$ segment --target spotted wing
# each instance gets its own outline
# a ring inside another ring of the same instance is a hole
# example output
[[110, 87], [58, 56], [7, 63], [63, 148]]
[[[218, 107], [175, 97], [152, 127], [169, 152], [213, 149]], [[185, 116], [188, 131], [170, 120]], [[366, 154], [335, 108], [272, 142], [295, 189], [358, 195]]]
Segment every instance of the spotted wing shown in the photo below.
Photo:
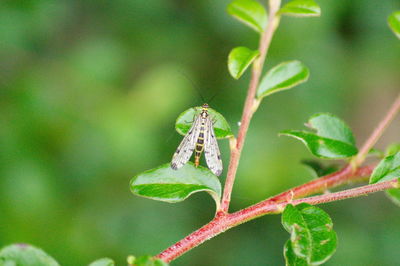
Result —
[[200, 115], [198, 116], [197, 116], [190, 129], [178, 147], [176, 151], [173, 156], [171, 163], [171, 168], [175, 170], [176, 170], [182, 167], [190, 158], [195, 148], [196, 142], [198, 138], [200, 131], [201, 123], [201, 119]]
[[214, 174], [218, 176], [222, 173], [223, 167], [220, 152], [216, 138], [214, 133], [214, 129], [212, 120], [209, 115], [207, 118], [205, 130], [205, 142], [204, 149], [206, 161], [209, 168]]

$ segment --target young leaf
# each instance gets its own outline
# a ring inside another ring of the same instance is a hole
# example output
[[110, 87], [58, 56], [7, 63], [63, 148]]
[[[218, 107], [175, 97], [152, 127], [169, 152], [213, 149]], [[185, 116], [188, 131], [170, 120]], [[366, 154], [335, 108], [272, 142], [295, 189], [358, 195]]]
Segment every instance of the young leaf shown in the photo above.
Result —
[[385, 155], [383, 151], [375, 148], [372, 148], [368, 151], [367, 156], [368, 157], [373, 157], [382, 158], [380, 159], [384, 158]]
[[296, 206], [290, 205], [292, 204], [287, 205], [282, 215], [282, 223], [284, 227], [291, 235], [289, 242], [285, 246], [285, 254], [287, 265], [319, 265], [327, 261], [332, 256], [336, 249], [337, 243], [337, 237], [335, 232], [333, 229], [333, 224], [328, 214], [321, 209], [306, 203], [303, 203]]
[[59, 264], [50, 256], [40, 249], [31, 245], [25, 244], [14, 244], [5, 247], [0, 250], [0, 265], [12, 265], [35, 266], [59, 266]]
[[[182, 135], [186, 135], [190, 128], [193, 122], [195, 117], [202, 111], [202, 107], [194, 107], [185, 111], [179, 115], [176, 121], [175, 127], [178, 133]], [[211, 108], [208, 109], [209, 114], [215, 122], [214, 123], [214, 129], [215, 135], [217, 139], [230, 138], [233, 134], [229, 125], [225, 118], [222, 115]]]
[[252, 62], [256, 59], [259, 54], [259, 50], [250, 50], [249, 48], [245, 47], [237, 47], [233, 49], [232, 50], [228, 57], [228, 68], [230, 73], [233, 78], [238, 79], [241, 77], [244, 72]]
[[293, 0], [284, 5], [280, 10], [279, 13], [284, 15], [296, 17], [316, 17], [321, 15], [321, 10], [317, 3], [313, 0]]
[[295, 86], [304, 82], [308, 79], [309, 75], [309, 71], [307, 67], [303, 65], [300, 61], [288, 61], [280, 64], [268, 71], [261, 81], [259, 88], [257, 90], [257, 98], [261, 99], [262, 98], [276, 92], [289, 89]]
[[400, 39], [400, 11], [395, 11], [397, 12], [393, 12], [388, 18], [388, 24], [391, 29], [396, 36]]
[[204, 191], [208, 192], [218, 204], [221, 192], [221, 185], [219, 179], [207, 168], [200, 166], [196, 168], [193, 163], [189, 162], [181, 168], [177, 170], [172, 169], [169, 163], [162, 165], [157, 168], [146, 171], [134, 177], [130, 182], [130, 186], [132, 193], [138, 196], [146, 197], [151, 199], [173, 203], [182, 201], [194, 193]]
[[400, 189], [398, 188], [392, 188], [394, 189], [390, 189], [386, 190], [386, 194], [389, 199], [394, 203], [399, 206], [400, 206]]
[[393, 155], [400, 151], [400, 143], [395, 143], [390, 145], [386, 148], [385, 153], [385, 155], [388, 156]]
[[356, 155], [358, 151], [355, 145], [354, 137], [349, 127], [341, 120], [332, 114], [321, 113], [313, 116], [309, 119], [308, 124], [309, 126], [317, 131], [316, 133], [306, 131], [288, 130], [280, 132], [280, 135], [290, 136], [301, 140], [314, 155], [321, 158], [337, 159], [350, 157]]
[[388, 181], [393, 179], [400, 178], [400, 152], [395, 153], [397, 154], [387, 156], [382, 160], [381, 161], [374, 170], [370, 178], [369, 184], [379, 183], [384, 181]]
[[136, 259], [135, 260], [133, 265], [136, 266], [168, 266], [169, 264], [161, 260], [148, 255], [144, 255], [146, 256], [141, 256]]
[[265, 9], [259, 2], [252, 0], [235, 0], [229, 4], [227, 8], [227, 12], [235, 18], [260, 33], [263, 31], [267, 23], [267, 13]]
[[108, 258], [103, 258], [99, 259], [89, 264], [89, 266], [115, 266], [115, 265], [114, 261]]

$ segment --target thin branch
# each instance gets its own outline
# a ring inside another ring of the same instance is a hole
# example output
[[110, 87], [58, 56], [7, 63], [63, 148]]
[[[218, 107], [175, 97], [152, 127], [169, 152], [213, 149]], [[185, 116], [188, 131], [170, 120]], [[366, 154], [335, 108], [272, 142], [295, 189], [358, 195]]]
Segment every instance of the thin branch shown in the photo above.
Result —
[[400, 93], [397, 98], [390, 108], [388, 112], [384, 118], [379, 124], [371, 135], [366, 141], [364, 145], [362, 147], [360, 151], [354, 159], [352, 163], [353, 167], [355, 168], [362, 164], [365, 159], [365, 158], [369, 151], [375, 144], [381, 136], [385, 130], [390, 124], [400, 110]]
[[320, 178], [286, 191], [266, 200], [270, 202], [279, 202], [291, 200], [303, 197], [317, 193], [326, 191], [328, 189], [334, 188], [343, 184], [360, 179], [365, 179], [363, 178], [368, 177], [373, 170], [376, 165], [370, 165], [359, 168], [354, 174], [352, 168], [348, 166], [339, 171]]
[[374, 166], [365, 166], [354, 172], [349, 166], [335, 173], [325, 176], [302, 185], [285, 192], [244, 209], [234, 213], [230, 214], [219, 213], [212, 221], [160, 253], [157, 257], [167, 262], [171, 261], [175, 259], [191, 249], [201, 244], [207, 240], [223, 232], [232, 227], [258, 217], [269, 213], [281, 211], [282, 203], [292, 202], [293, 199], [304, 196], [308, 196], [346, 183], [367, 177], [372, 173]]
[[240, 157], [249, 125], [252, 117], [255, 111], [254, 106], [256, 92], [260, 79], [266, 56], [275, 30], [279, 20], [276, 15], [279, 9], [279, 1], [271, 0], [270, 3], [268, 24], [260, 39], [259, 47], [260, 55], [253, 65], [251, 78], [245, 103], [239, 129], [236, 145], [236, 147], [231, 147], [230, 161], [226, 178], [223, 196], [221, 202], [221, 208], [218, 212], [224, 213], [228, 212], [233, 186], [239, 162]]
[[291, 201], [287, 201], [276, 204], [262, 204], [263, 202], [249, 207], [235, 213], [229, 214], [229, 220], [228, 224], [225, 229], [226, 230], [237, 225], [248, 221], [260, 216], [273, 213], [281, 213], [284, 209], [286, 205], [291, 204], [296, 205], [302, 203], [308, 203], [313, 205], [357, 197], [384, 190], [392, 188], [398, 188], [399, 184], [397, 180], [391, 180], [393, 181], [388, 181], [371, 185], [368, 185], [346, 190], [338, 192], [325, 194], [312, 197], [304, 198]]
[[314, 205], [324, 203], [352, 198], [361, 196], [392, 188], [398, 188], [398, 180], [391, 180], [393, 181], [388, 181], [370, 185], [366, 185], [364, 186], [346, 190], [334, 193], [330, 193], [322, 195], [306, 198], [296, 200], [292, 202], [293, 206], [301, 203], [308, 203]]
[[276, 13], [279, 8], [280, 0], [270, 0], [269, 24], [262, 36], [260, 43], [260, 58], [254, 63], [252, 75], [245, 104], [237, 140], [233, 138], [230, 140], [231, 148], [231, 158], [228, 170], [223, 197], [221, 203], [221, 208], [213, 220], [199, 229], [160, 253], [156, 257], [168, 262], [172, 261], [186, 252], [213, 237], [235, 226], [263, 215], [282, 212], [284, 208], [287, 204], [299, 204], [305, 202], [312, 204], [317, 204], [355, 197], [372, 193], [390, 188], [399, 188], [398, 181], [389, 181], [360, 187], [333, 193], [306, 198], [298, 199], [304, 197], [368, 176], [372, 173], [374, 166], [369, 166], [358, 168], [364, 160], [366, 155], [380, 137], [400, 109], [400, 94], [387, 114], [364, 145], [356, 158], [352, 161], [350, 165], [339, 171], [332, 174], [307, 183], [284, 192], [278, 195], [246, 208], [231, 214], [227, 213], [229, 207], [232, 189], [239, 161], [240, 156], [250, 121], [258, 103], [255, 99], [256, 89], [258, 85], [262, 69], [272, 37], [279, 20], [276, 16]]

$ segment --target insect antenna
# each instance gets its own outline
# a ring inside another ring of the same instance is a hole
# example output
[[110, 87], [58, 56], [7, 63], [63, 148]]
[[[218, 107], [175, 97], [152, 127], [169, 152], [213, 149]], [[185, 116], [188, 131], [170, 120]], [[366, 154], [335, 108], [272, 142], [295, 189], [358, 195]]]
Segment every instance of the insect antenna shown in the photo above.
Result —
[[212, 101], [212, 99], [213, 101], [218, 94], [219, 94], [220, 90], [219, 90], [215, 92], [213, 96], [209, 99], [208, 103], [211, 103]]
[[188, 77], [184, 72], [180, 71], [177, 71], [190, 82], [192, 86], [192, 88], [194, 88], [200, 97], [202, 101], [202, 104], [206, 102], [205, 99], [201, 93], [201, 90], [200, 89], [191, 78]]

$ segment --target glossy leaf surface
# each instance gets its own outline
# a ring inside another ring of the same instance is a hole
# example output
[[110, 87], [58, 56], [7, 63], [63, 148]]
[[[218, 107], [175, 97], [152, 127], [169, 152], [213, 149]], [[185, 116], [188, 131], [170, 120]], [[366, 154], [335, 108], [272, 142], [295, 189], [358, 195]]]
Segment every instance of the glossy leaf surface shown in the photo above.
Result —
[[207, 168], [200, 166], [196, 168], [193, 163], [189, 162], [181, 168], [177, 170], [172, 169], [169, 163], [160, 166], [160, 167], [146, 171], [134, 177], [131, 181], [130, 186], [132, 193], [138, 196], [146, 197], [151, 199], [173, 203], [183, 201], [193, 193], [205, 191], [209, 193], [214, 199], [218, 203], [221, 192], [221, 185], [219, 179]]
[[267, 13], [264, 7], [259, 2], [252, 0], [235, 0], [229, 4], [227, 8], [227, 12], [235, 18], [256, 31], [261, 33], [265, 27], [267, 23]]
[[141, 256], [136, 259], [135, 260], [133, 266], [168, 266], [169, 264], [161, 260], [148, 255], [144, 255], [146, 256]]
[[115, 265], [114, 261], [109, 258], [103, 258], [99, 259], [95, 261], [88, 265], [91, 266], [113, 266]]
[[235, 47], [230, 53], [228, 59], [228, 68], [229, 72], [233, 78], [238, 79], [240, 78], [245, 71], [250, 65], [257, 57], [259, 55], [259, 51], [257, 50], [252, 50], [246, 47]]
[[283, 131], [279, 134], [293, 137], [301, 140], [314, 155], [321, 158], [337, 159], [350, 157], [356, 155], [358, 151], [355, 145], [354, 137], [350, 128], [341, 120], [332, 114], [322, 113], [315, 115], [310, 118], [307, 125], [316, 131], [316, 133], [307, 131], [291, 130]]
[[387, 156], [382, 160], [381, 161], [374, 170], [370, 178], [370, 184], [372, 184], [387, 181], [398, 178], [400, 178], [400, 152], [395, 153], [397, 154]]
[[280, 9], [279, 13], [284, 15], [296, 17], [316, 17], [321, 15], [321, 10], [319, 6], [315, 1], [311, 0], [294, 0], [287, 3]]
[[47, 266], [59, 266], [59, 264], [50, 256], [40, 249], [31, 245], [25, 244], [14, 244], [5, 247], [0, 250], [0, 265], [3, 266]]
[[327, 261], [332, 256], [336, 249], [337, 241], [337, 237], [333, 227], [332, 221], [328, 214], [321, 209], [306, 203], [303, 203], [296, 206], [290, 205], [292, 204], [287, 205], [282, 215], [282, 223], [285, 229], [291, 234], [289, 242], [286, 243], [285, 248], [285, 256], [287, 265], [319, 265]]
[[276, 66], [267, 72], [264, 77], [263, 77], [257, 90], [257, 98], [262, 98], [274, 93], [292, 88], [297, 85], [307, 81], [309, 75], [309, 71], [307, 67], [299, 61], [287, 61], [289, 62], [284, 62]]
[[393, 12], [388, 18], [388, 24], [391, 29], [396, 36], [400, 39], [400, 11], [395, 11], [397, 12]]
[[394, 188], [392, 189], [388, 189], [386, 192], [387, 197], [394, 203], [400, 207], [400, 189], [398, 188]]
[[[202, 107], [198, 107], [193, 107], [185, 111], [179, 115], [176, 121], [175, 127], [178, 133], [185, 136], [191, 127], [195, 117], [201, 113]], [[230, 126], [224, 117], [219, 113], [212, 108], [208, 108], [209, 115], [210, 115], [214, 122], [214, 130], [216, 138], [220, 139], [227, 138], [233, 136]]]

